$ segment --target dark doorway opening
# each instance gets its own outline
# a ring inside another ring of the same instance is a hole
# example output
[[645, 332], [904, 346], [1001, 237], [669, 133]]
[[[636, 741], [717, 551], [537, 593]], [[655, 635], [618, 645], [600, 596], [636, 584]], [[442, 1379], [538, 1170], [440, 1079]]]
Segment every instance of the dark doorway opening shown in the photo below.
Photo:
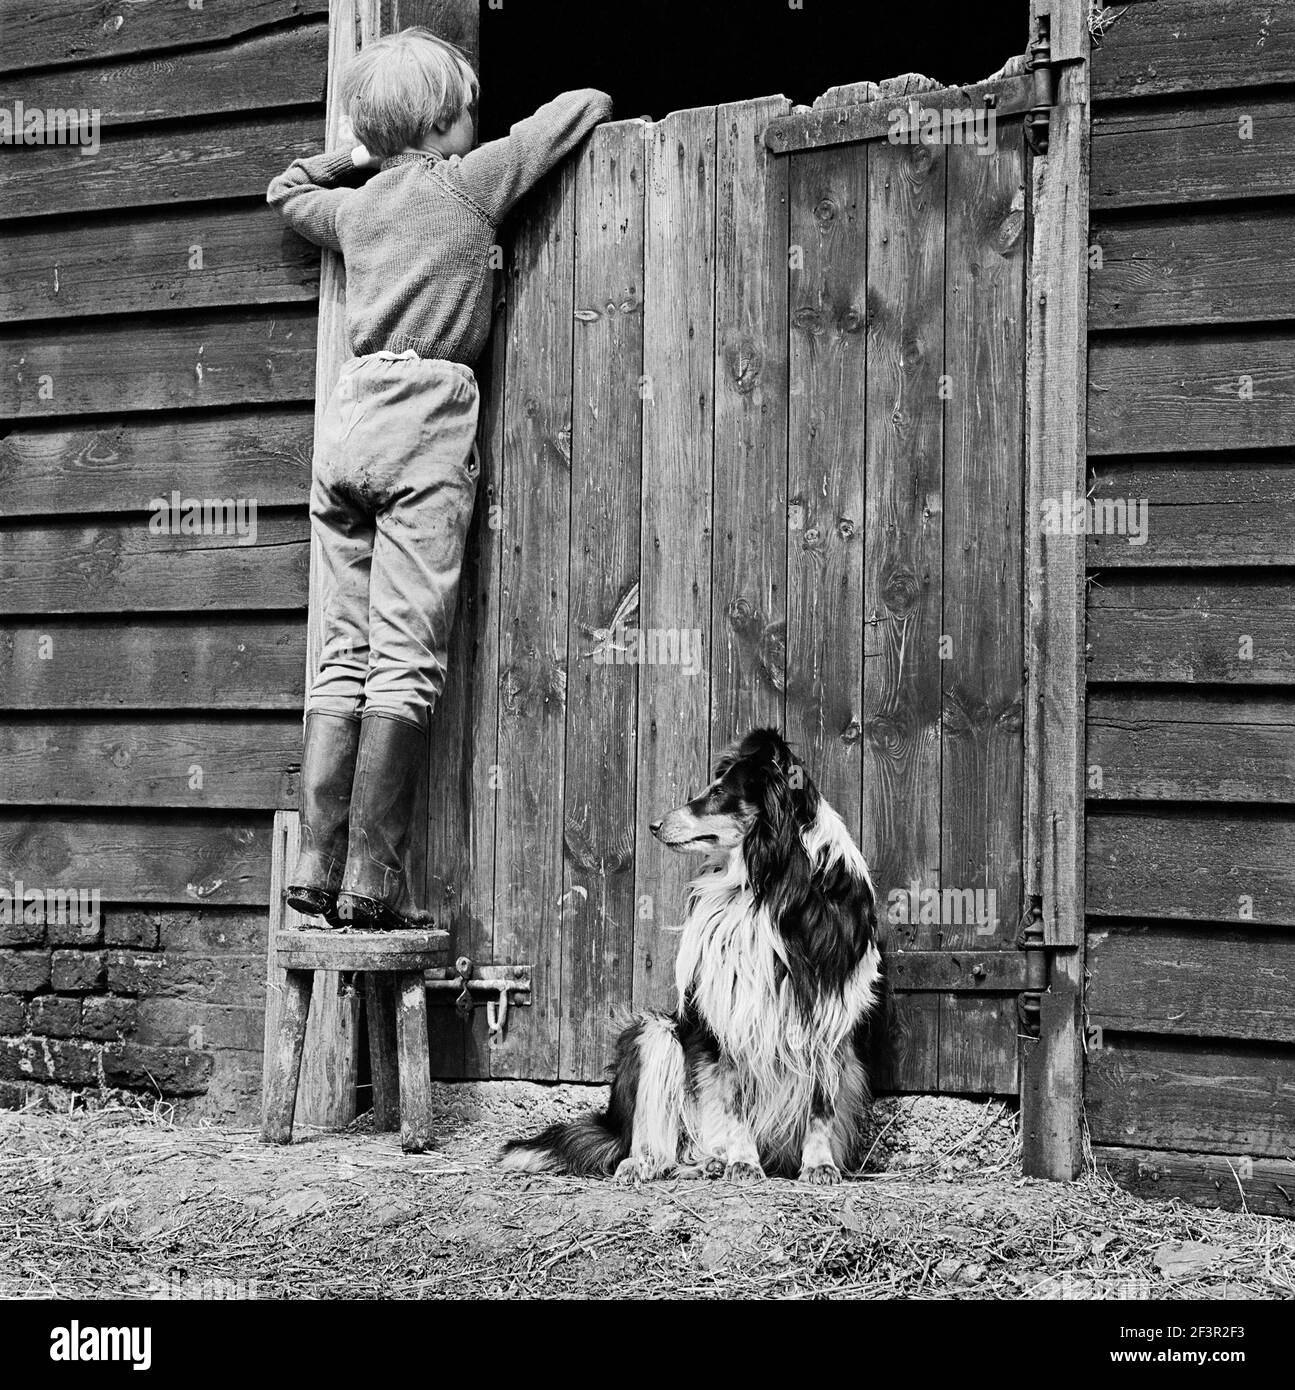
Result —
[[499, 8], [481, 5], [482, 139], [494, 138], [561, 90], [592, 85], [613, 95], [617, 118], [663, 117], [673, 110], [783, 93], [794, 102], [808, 104], [832, 85], [920, 72], [950, 86], [981, 80], [1028, 46], [1028, 0], [983, 0], [977, 4], [927, 0], [920, 4], [874, 3], [862, 0], [788, 0], [500, 0]]

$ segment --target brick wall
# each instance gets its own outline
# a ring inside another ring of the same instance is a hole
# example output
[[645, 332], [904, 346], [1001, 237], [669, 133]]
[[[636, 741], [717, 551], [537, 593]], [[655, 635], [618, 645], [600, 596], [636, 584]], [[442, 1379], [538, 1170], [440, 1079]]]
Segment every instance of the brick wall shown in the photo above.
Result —
[[19, 1106], [41, 1097], [66, 1105], [71, 1093], [93, 1103], [123, 1090], [171, 1104], [183, 1115], [250, 1123], [259, 1106], [267, 922], [262, 912], [222, 909], [159, 912], [106, 908], [96, 923], [0, 923], [0, 1105]]

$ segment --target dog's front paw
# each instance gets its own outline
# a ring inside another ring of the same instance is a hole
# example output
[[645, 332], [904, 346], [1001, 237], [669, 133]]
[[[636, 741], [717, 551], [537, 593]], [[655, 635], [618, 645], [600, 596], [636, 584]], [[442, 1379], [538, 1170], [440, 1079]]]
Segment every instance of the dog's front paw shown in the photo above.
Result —
[[618, 1184], [628, 1186], [635, 1185], [641, 1181], [639, 1162], [637, 1158], [630, 1156], [621, 1161], [614, 1174], [614, 1181]]
[[664, 1165], [645, 1155], [630, 1155], [619, 1164], [614, 1175], [614, 1181], [624, 1185], [635, 1185], [664, 1176], [667, 1170]]
[[842, 1182], [842, 1176], [840, 1171], [833, 1163], [805, 1167], [801, 1170], [798, 1181], [805, 1183], [817, 1185], [834, 1185]]
[[738, 1183], [751, 1183], [762, 1181], [765, 1175], [758, 1165], [740, 1161], [736, 1161], [728, 1164], [725, 1170], [725, 1176], [728, 1181]]
[[727, 1166], [724, 1159], [717, 1157], [712, 1157], [706, 1161], [703, 1171], [706, 1177], [710, 1179], [716, 1179], [724, 1177]]

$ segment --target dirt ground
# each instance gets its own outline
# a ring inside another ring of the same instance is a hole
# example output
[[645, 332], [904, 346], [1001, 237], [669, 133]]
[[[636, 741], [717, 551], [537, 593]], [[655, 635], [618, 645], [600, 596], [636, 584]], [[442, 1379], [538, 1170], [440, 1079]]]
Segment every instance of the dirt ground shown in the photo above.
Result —
[[1295, 1295], [1295, 1222], [1140, 1201], [1093, 1174], [1070, 1186], [1026, 1180], [1019, 1175], [1014, 1115], [1005, 1106], [934, 1097], [878, 1101], [874, 1147], [863, 1177], [828, 1189], [775, 1180], [753, 1187], [703, 1180], [662, 1182], [635, 1189], [600, 1181], [536, 1177], [499, 1170], [489, 1162], [502, 1139], [597, 1101], [599, 1088], [496, 1083], [436, 1087], [441, 1139], [434, 1153], [406, 1158], [393, 1135], [371, 1133], [363, 1119], [345, 1134], [302, 1131], [290, 1149], [265, 1148], [250, 1131], [173, 1124], [165, 1112], [127, 1104], [60, 1114], [47, 1109], [0, 1113], [0, 1294], [9, 1297], [567, 1297], [1280, 1298]]

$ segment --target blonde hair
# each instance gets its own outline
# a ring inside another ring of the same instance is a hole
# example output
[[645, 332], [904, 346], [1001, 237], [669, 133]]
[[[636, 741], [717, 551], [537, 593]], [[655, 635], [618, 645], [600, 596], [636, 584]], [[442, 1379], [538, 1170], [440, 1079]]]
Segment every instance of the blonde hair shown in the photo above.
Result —
[[466, 56], [454, 45], [436, 37], [427, 28], [413, 27], [368, 43], [344, 70], [341, 94], [356, 138], [373, 154], [384, 158], [421, 143], [435, 127], [452, 125], [477, 97], [479, 81]]

